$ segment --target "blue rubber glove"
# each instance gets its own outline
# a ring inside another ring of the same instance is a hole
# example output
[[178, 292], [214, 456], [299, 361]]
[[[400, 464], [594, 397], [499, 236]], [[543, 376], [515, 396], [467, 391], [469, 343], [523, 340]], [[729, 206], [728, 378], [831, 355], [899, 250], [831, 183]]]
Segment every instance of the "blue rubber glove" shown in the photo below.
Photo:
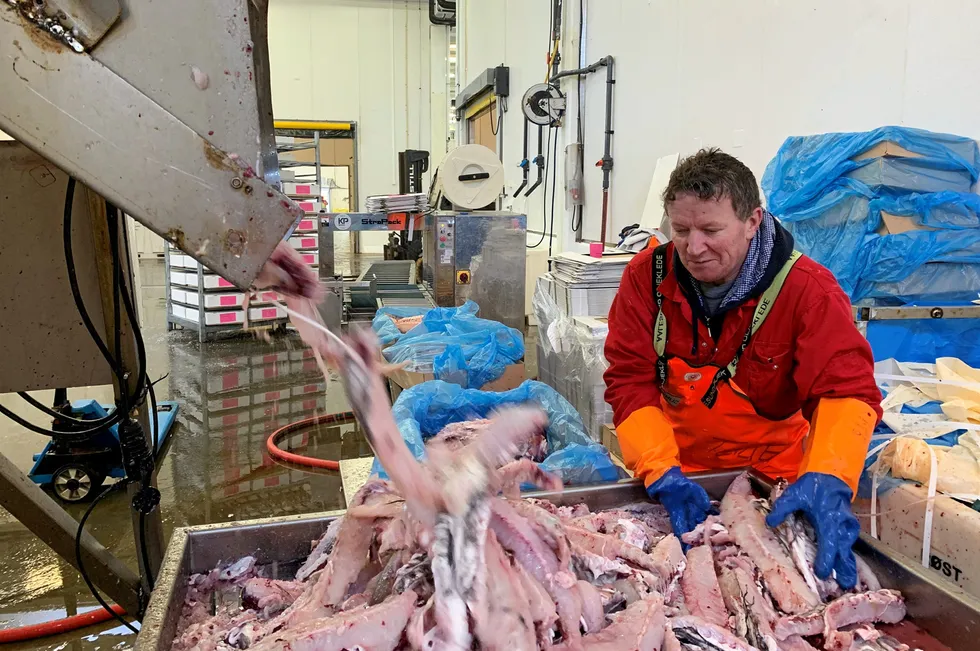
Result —
[[711, 509], [710, 499], [703, 488], [686, 477], [676, 465], [667, 471], [659, 479], [647, 488], [648, 496], [653, 500], [657, 500], [667, 509], [675, 536], [679, 536], [692, 530], [699, 524], [703, 522]]
[[793, 512], [802, 512], [816, 531], [818, 550], [814, 565], [815, 574], [822, 579], [828, 579], [832, 570], [836, 572], [836, 582], [844, 589], [852, 589], [856, 585], [857, 577], [856, 561], [852, 548], [859, 536], [860, 526], [852, 511], [851, 504], [852, 491], [845, 482], [834, 476], [822, 473], [811, 472], [801, 475], [776, 501], [765, 523], [772, 528], [778, 526]]

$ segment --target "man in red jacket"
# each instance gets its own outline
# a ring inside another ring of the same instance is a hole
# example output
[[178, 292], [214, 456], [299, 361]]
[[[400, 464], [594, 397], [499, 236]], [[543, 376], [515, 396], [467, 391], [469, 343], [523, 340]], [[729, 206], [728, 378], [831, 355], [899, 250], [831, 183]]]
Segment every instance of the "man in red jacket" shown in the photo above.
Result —
[[870, 347], [854, 326], [849, 301], [828, 269], [793, 250], [793, 237], [762, 207], [756, 178], [743, 163], [715, 148], [685, 158], [672, 174], [662, 197], [673, 235], [672, 243], [639, 253], [627, 267], [610, 313], [607, 343], [606, 400], [611, 404], [625, 462], [669, 511], [675, 533], [682, 534], [702, 522], [711, 507], [706, 493], [683, 473], [748, 466], [794, 482], [774, 506], [767, 522], [773, 527], [797, 510], [813, 523], [818, 537], [817, 574], [825, 579], [833, 569], [841, 586], [852, 587], [857, 579], [852, 547], [860, 528], [850, 509], [871, 434], [881, 414]]

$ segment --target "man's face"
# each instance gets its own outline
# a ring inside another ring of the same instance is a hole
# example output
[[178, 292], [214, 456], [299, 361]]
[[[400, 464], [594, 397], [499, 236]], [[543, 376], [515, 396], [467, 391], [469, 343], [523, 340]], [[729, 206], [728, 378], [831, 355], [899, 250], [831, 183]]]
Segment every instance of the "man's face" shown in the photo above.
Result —
[[758, 230], [762, 217], [762, 208], [756, 208], [746, 221], [739, 219], [728, 196], [724, 196], [717, 200], [702, 200], [691, 194], [681, 194], [666, 206], [675, 246], [682, 264], [697, 281], [710, 284], [720, 284], [733, 280], [737, 275], [746, 256], [750, 242]]

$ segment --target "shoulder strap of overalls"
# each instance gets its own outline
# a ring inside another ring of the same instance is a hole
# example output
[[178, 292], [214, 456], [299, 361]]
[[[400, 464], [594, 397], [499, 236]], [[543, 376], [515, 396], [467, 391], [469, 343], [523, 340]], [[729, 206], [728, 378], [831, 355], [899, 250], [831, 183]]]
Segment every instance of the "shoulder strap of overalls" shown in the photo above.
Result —
[[665, 357], [665, 350], [667, 338], [667, 321], [662, 309], [663, 301], [663, 294], [658, 290], [667, 273], [667, 254], [668, 244], [663, 244], [656, 247], [653, 254], [653, 288], [657, 311], [654, 327], [654, 348], [657, 355], [656, 370], [658, 383], [661, 388], [665, 385], [667, 378], [667, 363]]
[[794, 250], [775, 277], [770, 285], [763, 293], [755, 310], [749, 326], [746, 331], [739, 349], [730, 363], [716, 373], [702, 401], [708, 408], [712, 407], [717, 397], [717, 386], [721, 381], [730, 379], [735, 376], [739, 360], [747, 348], [752, 337], [759, 329], [765, 321], [784, 284], [786, 279], [792, 268], [801, 256], [800, 252]]

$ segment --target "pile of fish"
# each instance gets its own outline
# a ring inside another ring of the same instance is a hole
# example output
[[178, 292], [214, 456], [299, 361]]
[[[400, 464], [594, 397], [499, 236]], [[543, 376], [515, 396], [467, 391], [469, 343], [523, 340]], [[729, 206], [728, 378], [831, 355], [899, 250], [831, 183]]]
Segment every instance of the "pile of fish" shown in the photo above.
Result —
[[357, 493], [345, 515], [331, 523], [291, 582], [262, 577], [251, 557], [191, 578], [173, 649], [363, 650], [576, 649], [708, 650], [723, 651], [899, 650], [909, 648], [877, 630], [874, 623], [895, 623], [905, 618], [905, 605], [899, 592], [882, 589], [867, 564], [860, 563], [858, 590], [844, 593], [833, 580], [819, 581], [813, 574], [814, 541], [799, 520], [772, 531], [763, 522], [770, 502], [754, 495], [747, 475], [736, 479], [720, 504], [720, 512], [681, 540], [672, 534], [664, 508], [646, 502], [593, 513], [586, 505], [556, 506], [546, 500], [520, 499], [516, 487], [528, 482], [547, 490], [561, 490], [561, 481], [517, 453], [547, 425], [542, 411], [525, 407], [499, 412], [460, 446], [430, 445], [424, 465], [414, 458], [397, 431], [379, 373], [377, 348], [369, 333], [360, 333], [325, 352], [344, 378], [350, 402], [392, 481], [371, 480]]
[[[442, 447], [451, 452], [456, 452], [468, 445], [481, 435], [492, 422], [488, 419], [477, 419], [448, 424], [437, 434], [429, 439], [426, 443], [428, 449]], [[515, 455], [515, 459], [528, 459], [535, 462], [543, 462], [548, 453], [548, 441], [543, 431], [532, 432], [518, 445]]]
[[399, 332], [406, 333], [413, 328], [421, 323], [423, 319], [423, 315], [418, 315], [416, 316], [404, 317], [400, 318], [392, 316], [391, 318]]

